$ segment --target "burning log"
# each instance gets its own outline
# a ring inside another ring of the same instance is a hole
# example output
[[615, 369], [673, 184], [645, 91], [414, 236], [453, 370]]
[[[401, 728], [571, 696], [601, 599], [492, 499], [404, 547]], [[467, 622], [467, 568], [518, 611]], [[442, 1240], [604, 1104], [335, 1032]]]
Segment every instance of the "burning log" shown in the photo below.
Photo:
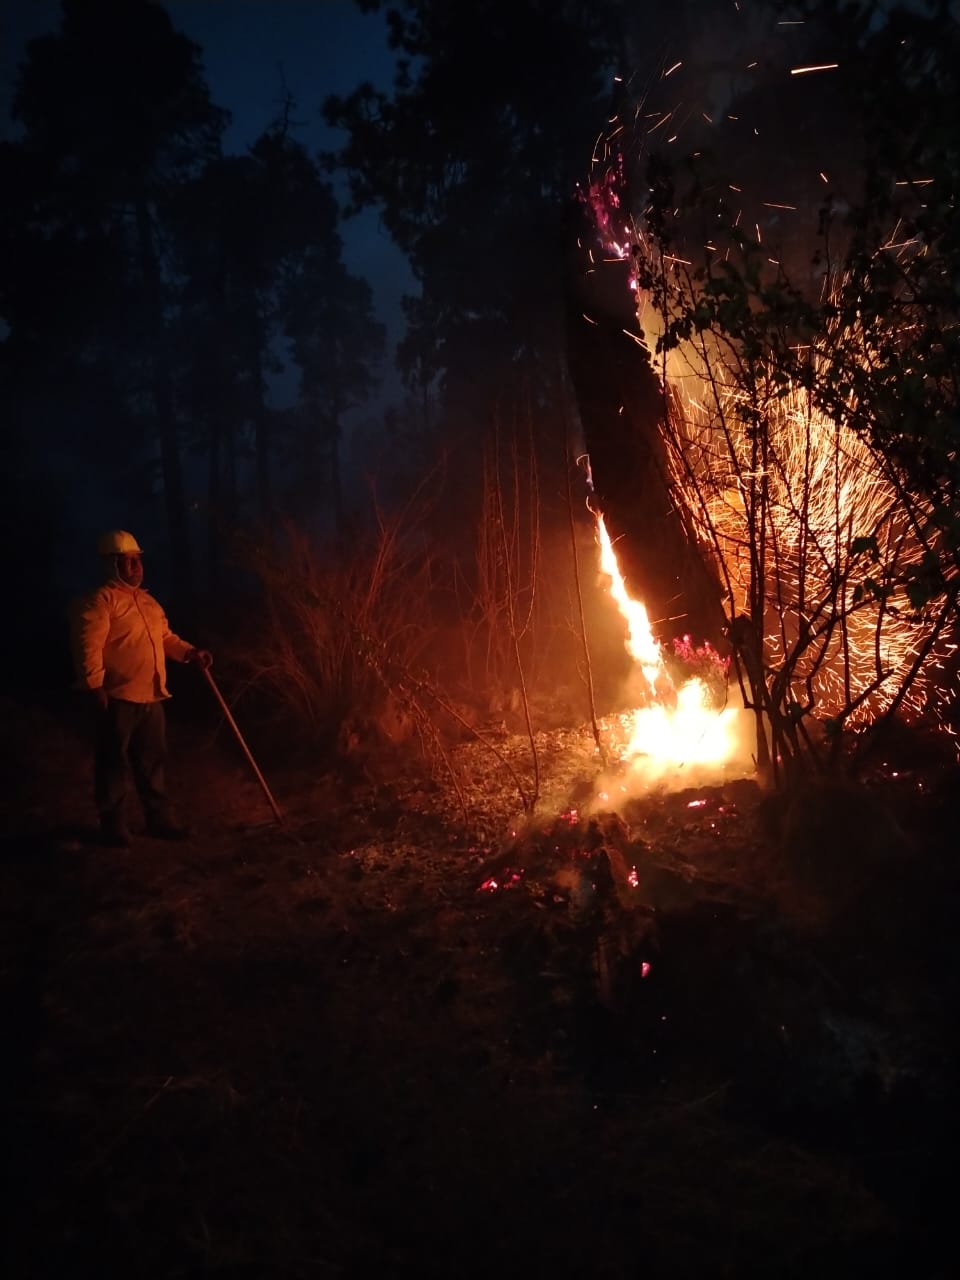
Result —
[[666, 631], [690, 631], [718, 642], [723, 632], [719, 588], [686, 531], [669, 490], [667, 466], [659, 431], [666, 404], [638, 323], [631, 283], [632, 261], [612, 255], [602, 244], [591, 215], [578, 200], [571, 208], [568, 236], [571, 247], [567, 271], [567, 361], [576, 396], [600, 506], [621, 555], [623, 573], [635, 598], [644, 598]]
[[[570, 266], [568, 361], [576, 389], [589, 455], [590, 484], [596, 479], [600, 511], [596, 512], [601, 571], [609, 578], [611, 592], [628, 625], [627, 649], [638, 667], [637, 712], [629, 753], [672, 766], [724, 761], [734, 753], [726, 722], [726, 667], [709, 638], [699, 649], [691, 640], [691, 630], [720, 639], [723, 615], [719, 589], [686, 533], [677, 506], [671, 503], [662, 434], [664, 398], [645, 349], [633, 299], [629, 261], [603, 253], [597, 234], [578, 207], [577, 249]], [[651, 602], [660, 632], [668, 632], [682, 619], [683, 635], [674, 637], [682, 654], [709, 654], [714, 675], [723, 672], [717, 688], [679, 669], [675, 679], [642, 599]]]

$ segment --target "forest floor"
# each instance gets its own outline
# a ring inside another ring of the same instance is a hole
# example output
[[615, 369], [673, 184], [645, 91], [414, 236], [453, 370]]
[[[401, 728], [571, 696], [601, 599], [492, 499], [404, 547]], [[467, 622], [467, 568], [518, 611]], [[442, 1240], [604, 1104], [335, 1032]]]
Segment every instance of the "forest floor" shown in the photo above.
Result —
[[[80, 723], [58, 708], [4, 703], [2, 885], [3, 1099], [9, 1172], [6, 1277], [224, 1278], [564, 1276], [577, 1277], [948, 1277], [955, 1205], [954, 1028], [958, 993], [955, 773], [922, 765], [878, 771], [866, 807], [827, 784], [778, 818], [749, 778], [653, 789], [612, 809], [595, 800], [597, 757], [588, 728], [556, 729], [538, 736], [542, 793], [536, 821], [520, 827], [516, 790], [501, 765], [474, 742], [455, 749], [463, 794], [408, 763], [389, 777], [262, 761], [287, 820], [279, 827], [225, 731], [171, 714], [171, 785], [195, 833], [182, 845], [136, 837], [131, 852], [102, 849], [90, 837], [89, 764]], [[502, 735], [498, 748], [529, 774], [529, 748], [521, 736]]]

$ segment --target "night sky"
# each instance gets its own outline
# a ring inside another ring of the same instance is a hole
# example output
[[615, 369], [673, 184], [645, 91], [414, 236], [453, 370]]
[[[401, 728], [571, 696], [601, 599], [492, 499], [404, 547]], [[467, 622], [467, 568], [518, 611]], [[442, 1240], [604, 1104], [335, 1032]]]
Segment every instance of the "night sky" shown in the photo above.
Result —
[[[344, 135], [325, 126], [321, 107], [328, 94], [347, 93], [366, 80], [387, 88], [392, 84], [393, 55], [387, 46], [382, 16], [361, 13], [352, 0], [175, 0], [163, 5], [175, 27], [199, 45], [212, 102], [232, 114], [222, 142], [227, 152], [242, 152], [275, 119], [287, 93], [295, 99], [294, 134], [313, 155], [336, 148]], [[379, 224], [378, 211], [370, 209], [341, 224], [345, 264], [353, 274], [369, 280], [377, 318], [386, 325], [387, 343], [377, 395], [346, 419], [346, 427], [376, 427], [386, 408], [402, 399], [403, 389], [392, 356], [404, 330], [399, 300], [418, 288], [405, 259]], [[73, 509], [65, 517], [71, 532], [61, 548], [58, 569], [60, 595], [67, 599], [90, 574], [93, 533], [104, 525], [129, 523], [131, 518], [110, 479], [90, 474], [82, 494], [71, 487]], [[60, 29], [60, 0], [0, 0], [0, 139], [18, 135], [9, 111], [19, 67], [29, 40]], [[289, 361], [284, 372], [270, 379], [267, 399], [279, 408], [296, 401], [299, 370]], [[72, 471], [73, 461], [48, 454], [47, 465], [63, 484]], [[159, 543], [163, 534], [142, 517], [137, 526], [142, 536]], [[153, 560], [153, 586], [163, 586], [163, 569]], [[347, 193], [333, 178], [342, 205]]]
[[[173, 0], [163, 5], [176, 27], [200, 46], [212, 101], [230, 112], [233, 120], [223, 136], [226, 151], [242, 152], [275, 117], [287, 91], [296, 100], [296, 137], [314, 153], [335, 148], [342, 134], [325, 126], [320, 107], [330, 93], [347, 93], [365, 80], [388, 88], [392, 80], [393, 54], [388, 49], [381, 15], [363, 14], [351, 0]], [[400, 337], [399, 299], [416, 287], [405, 260], [380, 228], [376, 212], [369, 211], [343, 224], [344, 258], [350, 270], [370, 281], [379, 318], [388, 325], [388, 351]], [[19, 63], [28, 39], [59, 29], [60, 0], [0, 0], [0, 93], [4, 103], [0, 118], [0, 136], [10, 136], [13, 130], [9, 109]], [[384, 370], [383, 400], [396, 399], [397, 385], [388, 363]]]

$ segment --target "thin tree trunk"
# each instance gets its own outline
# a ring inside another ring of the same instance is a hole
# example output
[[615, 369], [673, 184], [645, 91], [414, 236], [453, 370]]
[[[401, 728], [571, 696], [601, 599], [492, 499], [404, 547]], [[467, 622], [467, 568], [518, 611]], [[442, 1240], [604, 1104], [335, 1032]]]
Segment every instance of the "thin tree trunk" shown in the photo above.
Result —
[[338, 537], [342, 537], [345, 531], [345, 519], [342, 484], [341, 467], [341, 432], [339, 422], [336, 422], [331, 435], [329, 461], [330, 470], [329, 479], [334, 522], [334, 526]]
[[596, 712], [595, 694], [591, 658], [585, 622], [576, 531], [573, 509], [573, 501], [571, 475], [572, 453], [569, 442], [569, 431], [565, 420], [566, 495], [567, 501], [567, 510], [571, 540], [572, 562], [578, 614], [579, 628], [584, 664], [584, 676], [587, 689], [589, 712], [594, 739], [603, 763], [607, 765], [607, 755], [602, 739]]
[[237, 524], [238, 508], [237, 462], [236, 433], [232, 422], [228, 422], [224, 429], [223, 454], [222, 507], [224, 523], [228, 529], [235, 529]]
[[139, 252], [144, 281], [146, 305], [153, 336], [153, 387], [160, 452], [164, 498], [176, 591], [189, 607], [193, 599], [193, 581], [179, 436], [174, 409], [174, 399], [168, 359], [162, 283], [147, 201], [142, 195], [136, 202], [135, 210]]
[[342, 439], [341, 416], [342, 402], [338, 387], [334, 387], [332, 399], [332, 411], [329, 429], [328, 454], [329, 473], [328, 477], [335, 531], [338, 537], [342, 537], [345, 531], [345, 522], [343, 498], [341, 444]]
[[219, 418], [215, 417], [210, 426], [208, 463], [207, 504], [207, 554], [208, 590], [214, 593], [219, 589], [221, 574], [220, 528], [222, 517], [223, 495], [222, 460], [223, 448], [223, 432]]
[[267, 406], [265, 402], [262, 358], [263, 352], [263, 334], [259, 316], [255, 316], [253, 324], [253, 340], [251, 346], [251, 371], [253, 383], [253, 415], [255, 438], [255, 457], [256, 483], [259, 514], [266, 529], [271, 529], [273, 522], [271, 484], [270, 436]]

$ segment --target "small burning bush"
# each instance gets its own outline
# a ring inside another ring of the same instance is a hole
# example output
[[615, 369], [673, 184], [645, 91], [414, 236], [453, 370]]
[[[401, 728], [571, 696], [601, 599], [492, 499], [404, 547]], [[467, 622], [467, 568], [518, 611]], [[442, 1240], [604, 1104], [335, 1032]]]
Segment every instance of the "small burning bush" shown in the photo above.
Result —
[[708, 705], [718, 709], [726, 704], [730, 662], [730, 657], [723, 658], [707, 640], [698, 645], [688, 633], [674, 639], [672, 643], [672, 651], [668, 651], [666, 659], [675, 685], [680, 686], [693, 679], [698, 679], [706, 690]]

